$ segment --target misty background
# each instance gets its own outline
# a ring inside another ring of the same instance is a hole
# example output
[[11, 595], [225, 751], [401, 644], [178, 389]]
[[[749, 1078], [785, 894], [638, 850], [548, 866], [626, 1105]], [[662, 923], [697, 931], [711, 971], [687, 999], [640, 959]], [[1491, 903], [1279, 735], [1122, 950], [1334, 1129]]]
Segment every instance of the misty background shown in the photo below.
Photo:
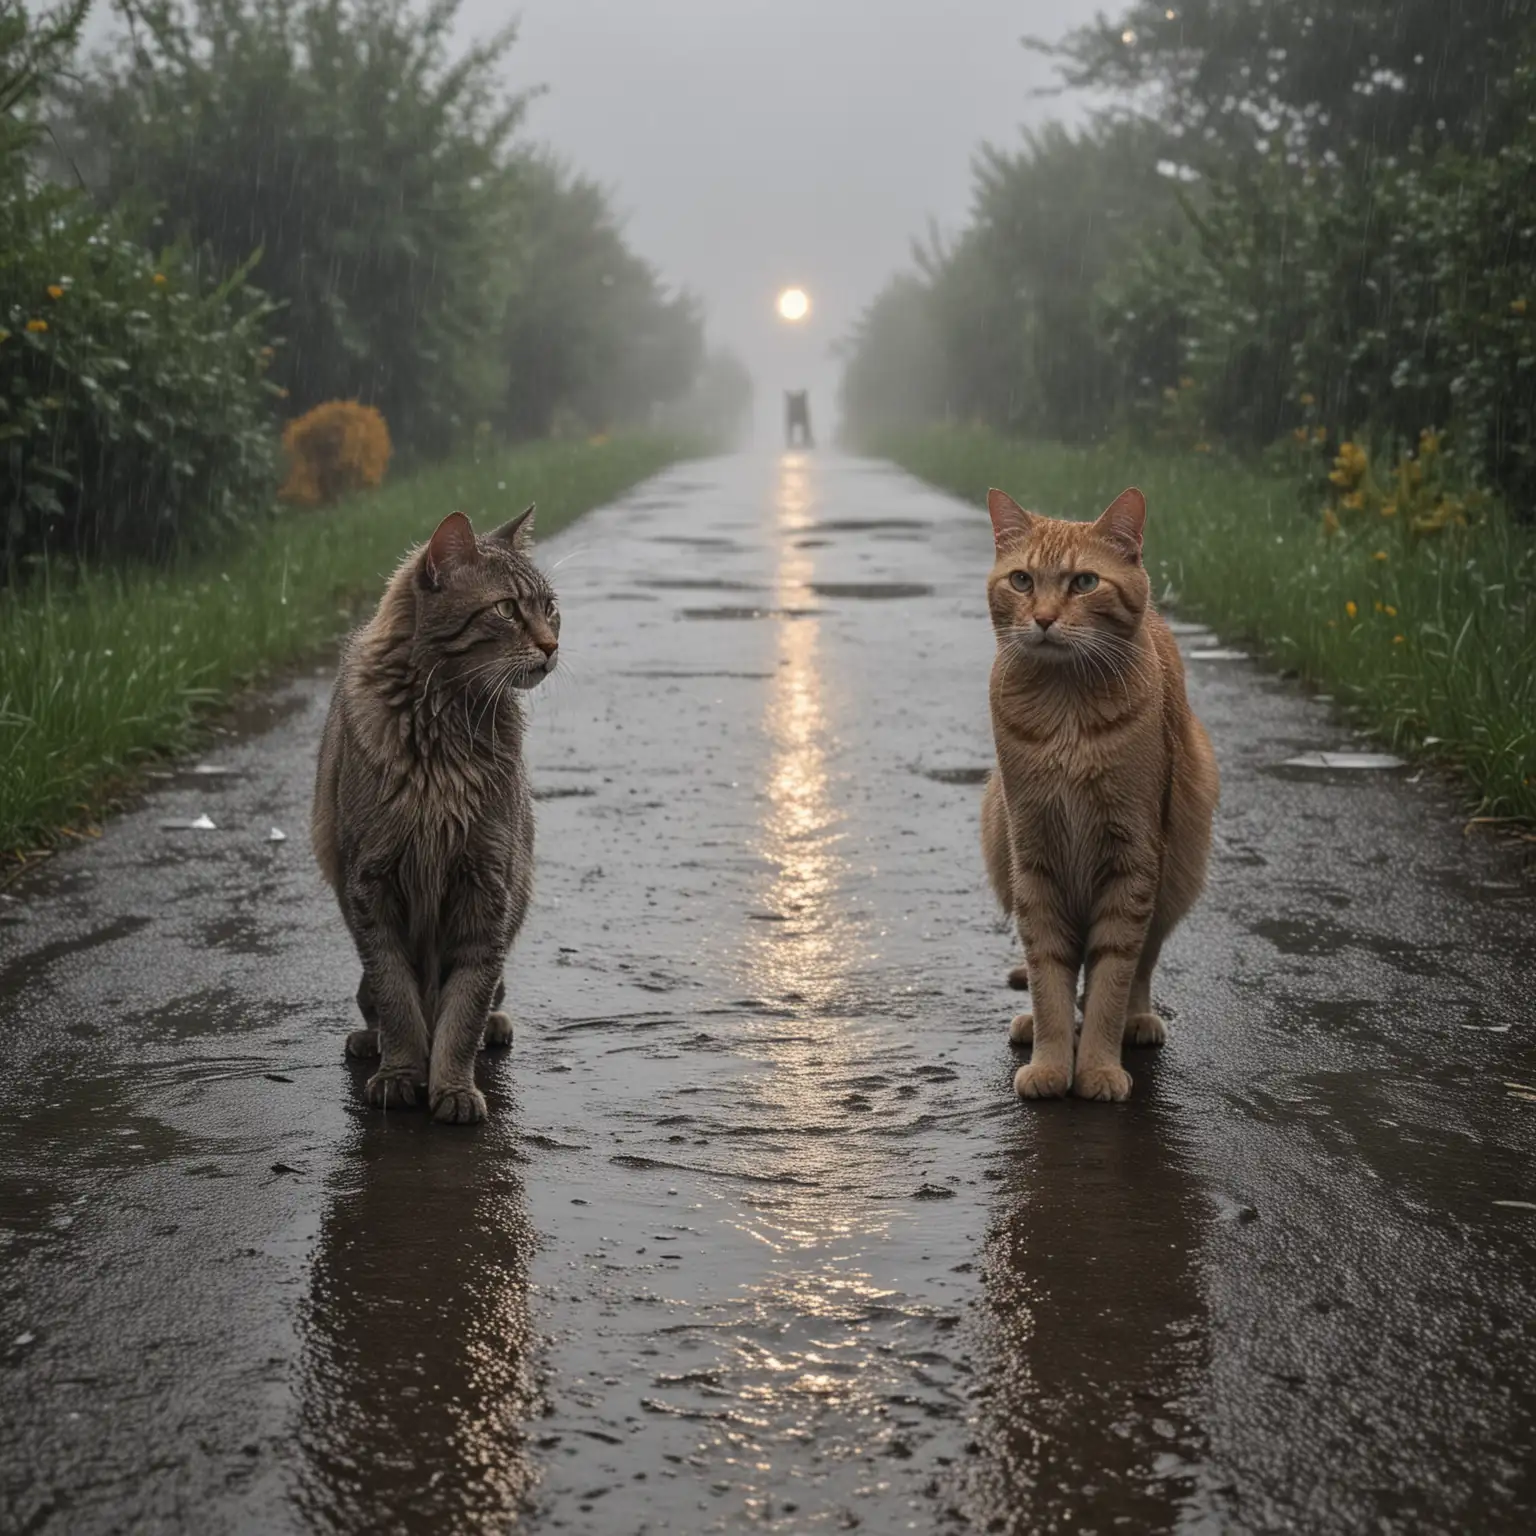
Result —
[[[1026, 33], [1054, 38], [1095, 15], [1092, 0], [963, 0], [939, 7], [913, 0], [656, 0], [618, 6], [610, 0], [532, 0], [520, 6], [465, 0], [458, 27], [464, 41], [519, 17], [519, 39], [506, 64], [515, 87], [548, 86], [529, 111], [525, 130], [611, 189], [633, 248], [703, 299], [709, 336], [740, 354], [755, 376], [758, 435], [778, 434], [783, 388], [809, 387], [816, 431], [830, 435], [840, 367], [830, 350], [909, 252], [930, 216], [949, 232], [963, 223], [972, 197], [971, 161], [982, 141], [1013, 148], [1023, 125], [1082, 119], [1080, 101], [1035, 93], [1055, 86], [1052, 63], [1020, 45]], [[774, 297], [789, 284], [805, 287], [814, 305], [808, 321], [792, 327], [775, 318]]]

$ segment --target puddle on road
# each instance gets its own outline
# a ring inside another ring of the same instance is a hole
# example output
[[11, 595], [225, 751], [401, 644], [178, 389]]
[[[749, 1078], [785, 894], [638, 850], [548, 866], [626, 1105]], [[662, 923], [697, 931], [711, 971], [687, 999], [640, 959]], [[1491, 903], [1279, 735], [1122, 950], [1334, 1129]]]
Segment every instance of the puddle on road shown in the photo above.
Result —
[[875, 600], [909, 598], [931, 595], [935, 589], [930, 585], [921, 583], [899, 582], [872, 582], [816, 583], [808, 583], [811, 590], [821, 597], [832, 599], [846, 598]]
[[901, 518], [863, 519], [850, 518], [816, 522], [808, 525], [806, 531], [815, 533], [872, 531], [877, 530], [927, 530], [930, 525], [922, 520]]
[[985, 783], [992, 771], [990, 765], [981, 767], [921, 768], [913, 770], [922, 776], [938, 783], [949, 785], [977, 786]]
[[775, 674], [771, 672], [761, 671], [717, 669], [637, 669], [618, 672], [614, 675], [627, 677], [660, 680], [714, 679], [725, 678], [744, 680], [770, 680]]
[[761, 584], [725, 579], [691, 578], [656, 578], [641, 580], [637, 584], [642, 587], [658, 590], [698, 591], [735, 591], [742, 592], [763, 590]]
[[1317, 751], [1300, 754], [1285, 760], [1279, 767], [1287, 769], [1333, 771], [1387, 771], [1407, 767], [1407, 760], [1390, 753], [1361, 751], [1357, 752]]
[[743, 606], [722, 606], [709, 608], [686, 608], [681, 611], [681, 617], [692, 620], [745, 620], [771, 618], [781, 618], [794, 619], [818, 616], [824, 611], [818, 608], [767, 608]]

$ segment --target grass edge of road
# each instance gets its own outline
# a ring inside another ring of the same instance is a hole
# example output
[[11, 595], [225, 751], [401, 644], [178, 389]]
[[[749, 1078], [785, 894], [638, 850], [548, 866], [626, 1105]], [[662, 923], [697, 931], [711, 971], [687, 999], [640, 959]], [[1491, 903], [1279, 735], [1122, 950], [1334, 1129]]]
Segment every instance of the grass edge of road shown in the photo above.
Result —
[[1495, 512], [1482, 525], [1411, 545], [1398, 540], [1385, 550], [1379, 530], [1327, 537], [1316, 509], [1306, 506], [1295, 481], [1224, 460], [1118, 444], [1087, 448], [1015, 439], [981, 428], [933, 428], [886, 436], [868, 447], [921, 479], [975, 504], [982, 518], [987, 487], [997, 485], [1028, 506], [1057, 517], [1092, 518], [1126, 485], [1139, 485], [1148, 497], [1147, 551], [1155, 598], [1250, 647], [1283, 672], [1330, 692], [1357, 725], [1401, 752], [1451, 767], [1470, 786], [1473, 817], [1529, 832], [1536, 823], [1536, 533]]
[[0, 852], [14, 869], [68, 839], [98, 835], [93, 823], [139, 783], [146, 767], [192, 749], [205, 733], [212, 713], [238, 693], [333, 643], [364, 613], [407, 548], [424, 540], [447, 511], [462, 509], [483, 532], [535, 501], [540, 541], [673, 463], [711, 451], [693, 438], [638, 432], [592, 442], [538, 442], [433, 466], [323, 511], [282, 511], [213, 553], [163, 569], [88, 570], [54, 582], [44, 573], [20, 588], [0, 591]]

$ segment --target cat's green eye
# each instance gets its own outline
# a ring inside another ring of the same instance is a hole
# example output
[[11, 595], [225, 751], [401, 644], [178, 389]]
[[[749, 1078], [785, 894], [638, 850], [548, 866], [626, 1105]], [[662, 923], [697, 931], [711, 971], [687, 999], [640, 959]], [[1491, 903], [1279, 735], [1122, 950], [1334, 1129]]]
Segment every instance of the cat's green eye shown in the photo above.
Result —
[[1085, 593], [1093, 591], [1099, 584], [1100, 579], [1098, 575], [1092, 572], [1079, 572], [1073, 576], [1070, 585], [1072, 591], [1076, 593]]
[[1033, 590], [1033, 581], [1029, 573], [1022, 571], [1013, 571], [1010, 576], [1010, 582], [1015, 591], [1022, 593], [1027, 593]]
[[517, 609], [515, 601], [510, 599], [504, 599], [495, 603], [495, 611], [502, 619], [511, 620], [516, 617]]

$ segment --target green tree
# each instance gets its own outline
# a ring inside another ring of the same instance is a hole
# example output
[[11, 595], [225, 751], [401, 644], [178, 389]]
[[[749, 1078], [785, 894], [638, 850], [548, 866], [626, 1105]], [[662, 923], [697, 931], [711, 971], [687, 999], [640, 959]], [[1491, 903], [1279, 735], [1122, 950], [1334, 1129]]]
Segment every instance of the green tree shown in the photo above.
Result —
[[420, 10], [398, 0], [147, 0], [137, 6], [130, 46], [100, 60], [84, 82], [64, 94], [73, 155], [105, 207], [138, 206], [155, 238], [184, 238], [220, 275], [236, 270], [259, 251], [259, 281], [286, 306], [287, 345], [274, 371], [297, 412], [330, 398], [358, 398], [383, 410], [396, 441], [422, 455], [443, 453], [499, 392], [503, 362], [496, 347], [513, 264], [513, 137], [527, 98], [504, 93], [498, 71], [515, 38], [511, 26], [453, 58], [449, 41], [460, 0], [431, 0]]
[[605, 192], [594, 182], [570, 173], [549, 157], [537, 157], [519, 166], [519, 232], [522, 254], [502, 333], [501, 352], [510, 371], [499, 425], [511, 437], [541, 436], [559, 419], [571, 419], [594, 431], [646, 420], [654, 406], [684, 395], [703, 359], [703, 325], [697, 304], [687, 293], [669, 294], [654, 269], [628, 249]]
[[267, 509], [275, 485], [276, 447], [266, 370], [268, 307], [236, 271], [225, 284], [209, 285], [174, 248], [154, 256], [77, 191], [40, 180], [35, 165], [38, 96], [67, 63], [88, 6], [76, 3], [30, 16], [18, 10], [0, 17], [0, 533], [0, 580], [14, 580], [36, 556], [165, 556]]
[[1416, 142], [1428, 150], [1446, 144], [1472, 151], [1496, 149], [1518, 130], [1518, 116], [1490, 85], [1506, 75], [1510, 59], [1527, 44], [1536, 15], [1536, 0], [1176, 0], [1136, 0], [1116, 20], [1103, 15], [1056, 43], [1030, 37], [1025, 44], [1057, 61], [1065, 85], [1106, 94], [1120, 107], [1130, 106], [1169, 129], [1193, 161], [1267, 154], [1278, 146], [1309, 158], [1378, 158], [1401, 154]]

